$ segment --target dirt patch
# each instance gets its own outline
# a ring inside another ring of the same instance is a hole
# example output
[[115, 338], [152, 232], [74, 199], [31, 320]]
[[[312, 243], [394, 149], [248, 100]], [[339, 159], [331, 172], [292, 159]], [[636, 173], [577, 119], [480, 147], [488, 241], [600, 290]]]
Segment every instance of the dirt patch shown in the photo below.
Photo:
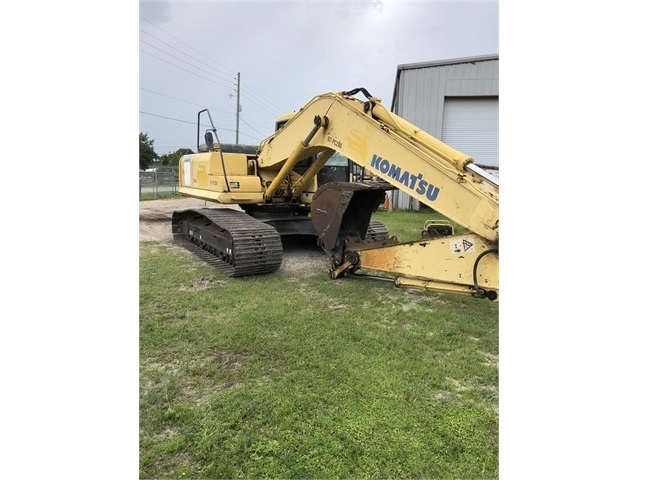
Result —
[[[212, 207], [216, 205], [210, 202], [191, 198], [185, 198], [183, 199], [165, 199], [139, 202], [139, 225], [140, 241], [156, 241], [172, 243], [171, 223], [173, 211], [191, 208], [199, 208]], [[225, 208], [232, 208], [228, 206]]]
[[[164, 199], [139, 202], [139, 235], [140, 241], [153, 241], [172, 244], [173, 240], [171, 229], [172, 211], [190, 208], [231, 208], [241, 210], [238, 206], [226, 206], [191, 198], [182, 198], [180, 199]], [[307, 277], [323, 271], [328, 272], [328, 260], [326, 255], [316, 244], [315, 240], [307, 237], [284, 237], [283, 242], [283, 260], [280, 268], [281, 272], [297, 277]], [[198, 286], [200, 288], [208, 286]]]

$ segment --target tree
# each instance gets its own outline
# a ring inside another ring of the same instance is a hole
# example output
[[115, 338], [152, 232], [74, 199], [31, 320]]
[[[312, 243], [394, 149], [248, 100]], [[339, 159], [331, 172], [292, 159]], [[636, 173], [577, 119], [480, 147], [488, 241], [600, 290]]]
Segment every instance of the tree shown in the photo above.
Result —
[[172, 153], [168, 153], [160, 156], [160, 165], [164, 166], [167, 165], [173, 166], [177, 166], [180, 159], [183, 155], [192, 154], [195, 152], [191, 149], [185, 148], [181, 148], [176, 151]]
[[154, 140], [149, 139], [147, 133], [140, 132], [139, 137], [140, 144], [139, 157], [139, 166], [140, 170], [145, 170], [151, 166], [153, 162], [159, 158], [153, 147]]

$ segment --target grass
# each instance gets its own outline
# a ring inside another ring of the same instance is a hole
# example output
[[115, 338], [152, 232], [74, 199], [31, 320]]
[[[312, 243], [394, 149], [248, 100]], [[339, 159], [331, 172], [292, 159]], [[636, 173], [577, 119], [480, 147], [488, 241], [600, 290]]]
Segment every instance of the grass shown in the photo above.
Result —
[[[377, 220], [382, 222], [387, 228], [391, 235], [395, 235], [400, 242], [404, 242], [418, 239], [425, 222], [431, 220], [446, 220], [445, 217], [431, 210], [411, 211], [395, 211], [391, 212], [382, 210], [377, 210], [372, 217], [372, 220]], [[459, 234], [467, 232], [464, 228], [451, 222], [454, 229], [454, 234]]]
[[[183, 250], [155, 242], [140, 243], [140, 478], [461, 478], [498, 478], [498, 303], [458, 296], [400, 290], [385, 282], [353, 278], [330, 281], [322, 268], [298, 278], [278, 272], [266, 276], [236, 279], [226, 277]], [[434, 214], [411, 212], [375, 213], [400, 240], [412, 230], [414, 239], [425, 218], [434, 219]]]

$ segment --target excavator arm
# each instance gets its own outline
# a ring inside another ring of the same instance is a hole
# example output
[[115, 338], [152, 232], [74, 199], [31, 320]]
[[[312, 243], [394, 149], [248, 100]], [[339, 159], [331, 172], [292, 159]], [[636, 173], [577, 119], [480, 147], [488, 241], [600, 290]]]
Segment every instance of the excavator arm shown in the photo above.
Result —
[[264, 140], [260, 145], [257, 159], [260, 171], [272, 170], [277, 173], [266, 189], [265, 198], [270, 199], [276, 195], [281, 182], [298, 161], [314, 154], [321, 154], [313, 166], [285, 195], [298, 196], [303, 190], [303, 183], [308, 182], [336, 150], [361, 166], [375, 173], [394, 187], [405, 192], [460, 225], [490, 241], [498, 241], [498, 185], [493, 184], [494, 179], [472, 163], [472, 159], [419, 129], [382, 106], [378, 99], [368, 96], [366, 103], [351, 96], [363, 89], [353, 91], [320, 95], [311, 100], [275, 134]]
[[[394, 276], [396, 285], [467, 294], [496, 301], [498, 295], [499, 194], [497, 179], [474, 164], [472, 158], [454, 149], [388, 110], [364, 89], [356, 89], [348, 92], [330, 93], [316, 96], [302, 108], [278, 131], [261, 142], [257, 154], [259, 176], [264, 179], [264, 200], [270, 202], [282, 199], [302, 202], [307, 199], [306, 189], [318, 171], [335, 152], [339, 152], [385, 181], [382, 185], [362, 184], [326, 184], [311, 196], [312, 221], [319, 235], [319, 243], [330, 256], [332, 264], [331, 276], [335, 278], [364, 269], [390, 273]], [[385, 191], [394, 188], [401, 190], [467, 230], [468, 234], [423, 238], [415, 242], [400, 243], [388, 238], [377, 242], [364, 237], [372, 214], [383, 201]], [[288, 176], [298, 162], [314, 155], [318, 158], [304, 175], [290, 183]], [[365, 94], [366, 100], [355, 98], [358, 93]]]

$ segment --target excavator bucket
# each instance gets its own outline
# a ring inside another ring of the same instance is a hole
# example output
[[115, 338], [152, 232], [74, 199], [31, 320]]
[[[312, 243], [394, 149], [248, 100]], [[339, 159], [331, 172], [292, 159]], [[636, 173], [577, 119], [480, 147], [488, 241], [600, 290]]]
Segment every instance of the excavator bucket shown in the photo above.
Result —
[[367, 231], [373, 213], [385, 201], [385, 192], [395, 188], [388, 184], [374, 184], [338, 182], [323, 184], [315, 193], [311, 207], [311, 216], [313, 224], [318, 234], [318, 243], [335, 263], [340, 263], [344, 247], [347, 242], [363, 242], [367, 236]]

